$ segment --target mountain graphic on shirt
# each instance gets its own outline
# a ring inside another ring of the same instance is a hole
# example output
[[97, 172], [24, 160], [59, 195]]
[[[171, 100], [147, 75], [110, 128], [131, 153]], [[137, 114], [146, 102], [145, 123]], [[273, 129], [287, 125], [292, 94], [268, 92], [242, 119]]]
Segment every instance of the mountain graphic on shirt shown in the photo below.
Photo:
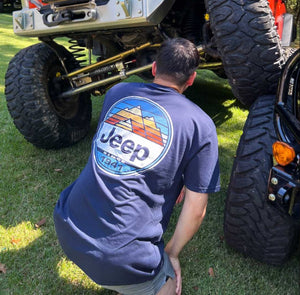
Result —
[[153, 117], [142, 117], [142, 111], [140, 106], [135, 106], [137, 107], [123, 109], [112, 115], [104, 122], [122, 128], [147, 139], [164, 147], [163, 137], [160, 129], [156, 125], [156, 123]]

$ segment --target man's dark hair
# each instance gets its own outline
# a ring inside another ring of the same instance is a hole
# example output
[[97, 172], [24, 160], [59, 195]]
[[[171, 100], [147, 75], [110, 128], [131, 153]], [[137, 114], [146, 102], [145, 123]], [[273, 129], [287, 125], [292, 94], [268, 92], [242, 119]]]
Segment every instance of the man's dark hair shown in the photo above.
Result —
[[199, 64], [199, 54], [196, 47], [193, 43], [188, 40], [181, 38], [176, 38], [172, 39], [169, 39], [163, 42], [159, 50], [156, 60], [157, 67], [156, 72], [156, 76], [166, 76], [175, 83], [180, 86], [184, 84], [189, 78], [197, 68]]

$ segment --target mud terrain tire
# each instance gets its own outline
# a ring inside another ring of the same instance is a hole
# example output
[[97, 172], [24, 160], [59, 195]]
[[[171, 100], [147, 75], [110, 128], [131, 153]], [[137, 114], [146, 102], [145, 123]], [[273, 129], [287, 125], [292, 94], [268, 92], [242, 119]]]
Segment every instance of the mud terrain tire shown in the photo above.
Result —
[[280, 43], [280, 40], [274, 24], [274, 19], [267, 0], [247, 0], [243, 1], [223, 0], [206, 0], [207, 9], [210, 16], [210, 23], [217, 48], [223, 63], [224, 69], [232, 89], [234, 95], [246, 106], [250, 106], [258, 96], [275, 93], [281, 68], [286, 59]]
[[[55, 79], [60, 75], [65, 74], [60, 61], [54, 52], [44, 44], [41, 43], [33, 45], [18, 52], [10, 62], [6, 73], [5, 82], [5, 91], [8, 109], [12, 117], [17, 128], [26, 139], [37, 147], [46, 149], [70, 146], [83, 138], [89, 130], [91, 117], [91, 104], [90, 95], [86, 93], [80, 94], [67, 99], [59, 99], [58, 95], [64, 88], [69, 86], [68, 81], [54, 83]], [[65, 63], [68, 70], [75, 69], [78, 65], [72, 54], [63, 48], [65, 55]]]
[[296, 225], [290, 216], [280, 211], [267, 201], [267, 186], [270, 168], [273, 166], [272, 149], [272, 145], [275, 139], [275, 134], [273, 120], [273, 115], [275, 100], [275, 96], [271, 95], [259, 97], [252, 106], [249, 113], [238, 148], [232, 171], [227, 197], [225, 211], [224, 226], [225, 240], [230, 246], [246, 255], [266, 263], [274, 265], [281, 265], [287, 260], [295, 248], [295, 244], [298, 238]]

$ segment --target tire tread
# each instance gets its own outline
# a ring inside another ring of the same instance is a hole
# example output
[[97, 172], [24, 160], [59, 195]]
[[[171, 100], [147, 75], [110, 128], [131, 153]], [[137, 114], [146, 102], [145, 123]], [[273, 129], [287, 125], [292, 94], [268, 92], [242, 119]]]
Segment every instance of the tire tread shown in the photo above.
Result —
[[[298, 239], [298, 227], [292, 218], [278, 210], [267, 201], [267, 187], [269, 172], [273, 164], [272, 155], [272, 144], [276, 138], [273, 123], [273, 113], [275, 102], [275, 96], [270, 95], [259, 97], [250, 110], [238, 148], [232, 171], [225, 207], [224, 222], [224, 232], [226, 242], [232, 247], [247, 256], [249, 256], [266, 263], [274, 265], [281, 265], [287, 260], [295, 249], [295, 246]], [[256, 132], [257, 137], [253, 136]]]

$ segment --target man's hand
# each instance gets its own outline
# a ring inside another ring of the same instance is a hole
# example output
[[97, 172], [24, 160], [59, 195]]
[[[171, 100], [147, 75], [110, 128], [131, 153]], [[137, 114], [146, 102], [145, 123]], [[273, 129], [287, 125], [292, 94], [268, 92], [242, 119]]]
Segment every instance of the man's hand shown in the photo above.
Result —
[[[175, 257], [169, 256], [169, 258], [174, 270], [176, 278], [176, 295], [181, 295], [182, 287], [182, 283], [181, 270], [180, 263], [178, 257]], [[167, 250], [166, 248], [166, 251], [168, 254]]]

